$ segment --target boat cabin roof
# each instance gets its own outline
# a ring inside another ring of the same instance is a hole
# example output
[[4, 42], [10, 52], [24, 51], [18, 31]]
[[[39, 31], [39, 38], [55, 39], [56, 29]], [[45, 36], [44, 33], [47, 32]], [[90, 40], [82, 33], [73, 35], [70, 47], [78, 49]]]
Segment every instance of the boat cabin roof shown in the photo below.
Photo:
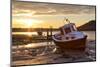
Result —
[[63, 25], [65, 26], [60, 27], [61, 34], [65, 34], [69, 33], [73, 31], [77, 31], [76, 27], [74, 23], [70, 23], [68, 24]]
[[59, 28], [69, 28], [71, 26], [75, 25], [75, 23], [68, 23], [70, 24], [66, 24], [63, 26]]

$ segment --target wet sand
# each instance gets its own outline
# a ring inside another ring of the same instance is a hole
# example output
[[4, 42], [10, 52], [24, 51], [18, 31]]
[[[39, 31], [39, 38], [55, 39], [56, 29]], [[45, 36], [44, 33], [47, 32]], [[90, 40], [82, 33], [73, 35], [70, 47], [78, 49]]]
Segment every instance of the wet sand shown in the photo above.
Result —
[[75, 52], [71, 51], [69, 53], [69, 51], [65, 53], [65, 55], [61, 53], [57, 50], [55, 45], [48, 46], [44, 47], [46, 46], [42, 47], [38, 47], [34, 49], [26, 50], [22, 51], [24, 50], [17, 51], [16, 49], [17, 54], [16, 52], [15, 54], [13, 50], [12, 55], [13, 53], [12, 58], [12, 64], [13, 66], [24, 65], [29, 65], [44, 64], [59, 63], [64, 63], [79, 62], [83, 62], [92, 61], [96, 61], [96, 45], [95, 40], [89, 40], [87, 41], [86, 50], [84, 52], [76, 51]]

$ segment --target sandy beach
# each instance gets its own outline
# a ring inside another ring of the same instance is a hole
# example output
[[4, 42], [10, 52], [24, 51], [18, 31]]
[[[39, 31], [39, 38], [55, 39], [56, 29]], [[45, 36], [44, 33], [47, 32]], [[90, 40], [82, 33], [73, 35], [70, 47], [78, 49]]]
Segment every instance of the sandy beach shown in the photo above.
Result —
[[27, 49], [17, 50], [13, 50], [12, 53], [12, 66], [26, 65], [30, 65], [45, 64], [60, 63], [64, 63], [79, 62], [85, 62], [92, 61], [96, 61], [96, 44], [95, 42], [97, 41], [93, 40], [89, 40], [87, 41], [86, 50], [84, 52], [76, 51], [69, 51], [63, 54], [59, 52], [55, 45], [51, 45], [47, 46], [37, 47], [33, 49], [29, 49], [25, 50]]

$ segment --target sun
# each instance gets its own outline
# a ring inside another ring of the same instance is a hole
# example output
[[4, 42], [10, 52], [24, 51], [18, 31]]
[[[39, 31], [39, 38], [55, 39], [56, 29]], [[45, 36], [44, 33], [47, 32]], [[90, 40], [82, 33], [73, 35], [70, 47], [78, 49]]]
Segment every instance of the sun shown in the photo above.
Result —
[[26, 25], [24, 26], [30, 27], [34, 24], [35, 20], [30, 19], [26, 19], [22, 21], [25, 21], [23, 23]]
[[19, 22], [22, 22], [20, 23], [24, 25], [22, 26], [28, 28], [33, 26], [33, 27], [41, 23], [42, 23], [42, 21], [34, 19], [20, 19]]

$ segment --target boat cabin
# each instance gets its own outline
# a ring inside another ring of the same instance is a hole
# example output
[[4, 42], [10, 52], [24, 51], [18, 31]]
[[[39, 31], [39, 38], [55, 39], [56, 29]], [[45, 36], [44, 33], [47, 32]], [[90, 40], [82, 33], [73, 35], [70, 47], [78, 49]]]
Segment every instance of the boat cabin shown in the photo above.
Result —
[[71, 32], [76, 31], [77, 31], [77, 29], [74, 23], [70, 23], [65, 25], [61, 27], [60, 26], [60, 31], [62, 35], [64, 35]]

